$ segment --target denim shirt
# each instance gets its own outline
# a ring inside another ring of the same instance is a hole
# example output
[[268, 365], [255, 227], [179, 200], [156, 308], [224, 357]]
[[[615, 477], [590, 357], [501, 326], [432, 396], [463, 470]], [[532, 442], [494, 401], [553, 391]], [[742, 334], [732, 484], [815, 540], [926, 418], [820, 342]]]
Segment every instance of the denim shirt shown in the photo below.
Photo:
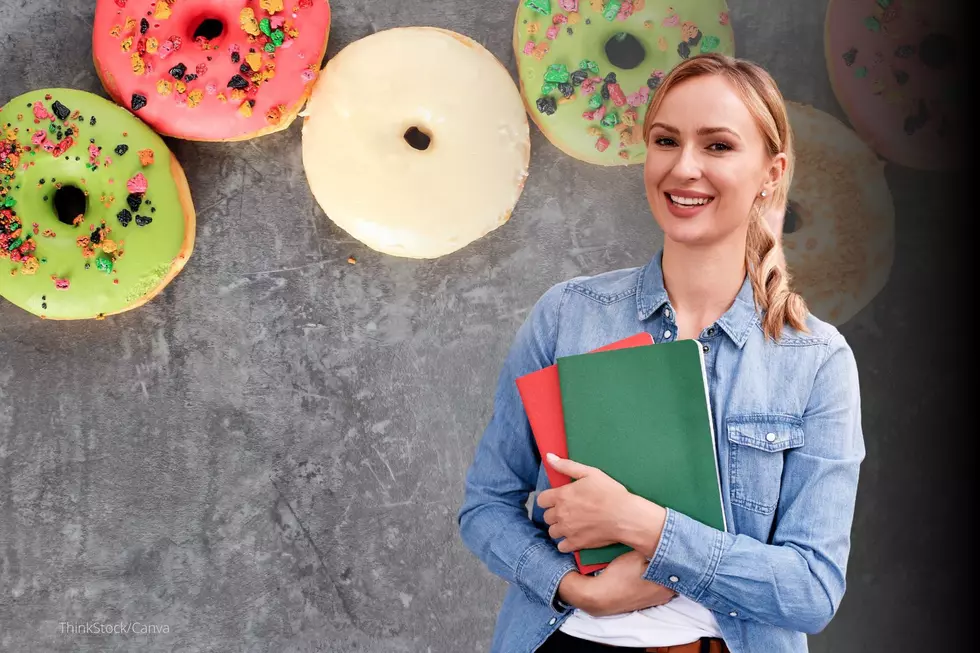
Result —
[[[861, 423], [858, 371], [852, 351], [836, 328], [809, 315], [805, 333], [786, 326], [778, 343], [764, 335], [748, 277], [730, 308], [699, 336], [705, 356], [727, 530], [717, 530], [669, 508], [662, 536], [644, 576], [712, 610], [731, 653], [797, 653], [807, 650], [806, 634], [820, 632], [833, 617], [843, 596], [859, 470], [865, 454]], [[524, 653], [536, 650], [571, 613], [555, 596], [561, 578], [575, 567], [573, 555], [559, 552], [536, 502], [528, 513], [529, 494], [550, 487], [514, 379], [554, 363], [558, 357], [581, 354], [644, 330], [659, 343], [676, 340], [675, 316], [663, 283], [661, 250], [645, 266], [572, 279], [553, 286], [538, 300], [518, 332], [497, 381], [492, 415], [466, 476], [465, 497], [458, 516], [462, 541], [493, 573], [509, 582], [492, 641], [491, 653]]]

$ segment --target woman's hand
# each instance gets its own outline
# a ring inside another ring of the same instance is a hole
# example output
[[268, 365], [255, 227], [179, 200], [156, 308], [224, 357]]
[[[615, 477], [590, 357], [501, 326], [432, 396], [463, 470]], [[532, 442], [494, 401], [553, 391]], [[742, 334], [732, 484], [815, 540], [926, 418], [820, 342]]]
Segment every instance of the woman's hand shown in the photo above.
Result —
[[624, 486], [598, 469], [548, 454], [548, 462], [555, 470], [577, 480], [569, 484], [541, 492], [536, 502], [545, 509], [544, 520], [550, 526], [549, 534], [553, 539], [566, 538], [557, 544], [559, 551], [566, 553], [586, 548], [596, 548], [620, 542], [619, 511], [631, 495]]
[[624, 486], [596, 468], [548, 454], [547, 462], [557, 471], [575, 479], [573, 483], [541, 492], [537, 499], [538, 504], [545, 509], [544, 520], [549, 526], [549, 535], [555, 539], [564, 538], [556, 547], [564, 553], [622, 543], [651, 557], [657, 547], [666, 518], [666, 510], [660, 506], [628, 492]]
[[596, 617], [622, 614], [664, 604], [676, 596], [676, 592], [651, 581], [642, 578], [649, 564], [646, 557], [637, 551], [630, 551], [616, 558], [598, 576], [583, 576], [575, 572], [566, 575], [559, 586], [559, 596], [563, 601]]

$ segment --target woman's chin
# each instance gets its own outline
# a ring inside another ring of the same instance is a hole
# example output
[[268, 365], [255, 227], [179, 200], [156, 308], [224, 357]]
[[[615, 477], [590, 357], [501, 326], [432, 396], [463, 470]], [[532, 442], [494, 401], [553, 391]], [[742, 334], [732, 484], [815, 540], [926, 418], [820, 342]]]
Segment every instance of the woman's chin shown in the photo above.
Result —
[[665, 238], [675, 243], [693, 246], [702, 246], [710, 244], [718, 238], [713, 234], [709, 230], [705, 229], [703, 224], [698, 224], [693, 221], [681, 220], [670, 218], [667, 223], [661, 223], [661, 227], [664, 232]]
[[668, 213], [665, 219], [658, 219], [657, 222], [664, 234], [666, 239], [675, 243], [695, 247], [703, 247], [717, 245], [730, 242], [734, 245], [740, 232], [741, 225], [720, 222], [717, 215], [704, 213], [692, 218], [678, 218]]

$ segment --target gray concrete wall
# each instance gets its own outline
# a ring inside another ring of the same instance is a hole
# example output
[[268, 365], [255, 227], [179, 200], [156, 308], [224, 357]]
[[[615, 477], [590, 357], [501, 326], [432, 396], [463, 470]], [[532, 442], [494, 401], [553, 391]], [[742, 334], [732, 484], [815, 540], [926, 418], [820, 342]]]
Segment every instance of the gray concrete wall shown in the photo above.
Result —
[[[199, 215], [196, 252], [187, 268], [163, 294], [142, 309], [103, 321], [45, 323], [0, 300], [0, 651], [402, 651], [444, 653], [486, 650], [504, 587], [461, 544], [454, 524], [466, 467], [490, 413], [492, 392], [502, 358], [527, 310], [549, 285], [568, 277], [645, 263], [663, 240], [644, 199], [640, 168], [606, 169], [578, 163], [554, 149], [532, 126], [531, 178], [510, 223], [457, 254], [427, 263], [393, 258], [367, 250], [325, 219], [305, 185], [299, 123], [286, 132], [239, 144], [169, 143], [186, 169]], [[911, 525], [929, 514], [904, 515], [909, 491], [925, 503], [946, 491], [921, 470], [939, 462], [940, 451], [913, 447], [922, 433], [942, 429], [951, 405], [940, 387], [908, 374], [956, 351], [955, 338], [927, 338], [932, 284], [949, 276], [950, 259], [935, 254], [942, 235], [926, 217], [950, 212], [957, 178], [887, 168], [897, 207], [897, 262], [889, 284], [873, 304], [843, 328], [861, 364], [868, 453], [855, 521], [849, 591], [837, 619], [810, 643], [813, 651], [907, 650], [902, 645], [945, 637], [923, 617], [957, 579], [935, 569], [936, 531]], [[89, 0], [0, 0], [0, 102], [33, 88], [67, 85], [104, 94], [92, 69], [90, 35], [94, 3]], [[771, 69], [787, 96], [842, 117], [827, 82], [822, 47], [824, 0], [731, 1], [739, 55], [755, 59]], [[328, 55], [377, 30], [403, 25], [433, 25], [460, 31], [484, 43], [516, 75], [511, 40], [513, 0], [361, 0], [336, 3]], [[59, 622], [121, 621], [168, 624], [170, 633], [143, 637], [72, 635], [60, 632]]]

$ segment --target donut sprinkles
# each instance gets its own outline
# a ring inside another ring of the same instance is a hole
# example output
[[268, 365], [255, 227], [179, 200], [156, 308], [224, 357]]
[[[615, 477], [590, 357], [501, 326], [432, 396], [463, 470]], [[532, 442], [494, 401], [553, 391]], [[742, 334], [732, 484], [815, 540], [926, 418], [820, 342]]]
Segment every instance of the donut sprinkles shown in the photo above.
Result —
[[[24, 122], [24, 115], [19, 113], [16, 122], [4, 124], [4, 138], [0, 143], [0, 227], [0, 257], [7, 258], [14, 264], [9, 274], [35, 275], [46, 261], [43, 244], [38, 254], [38, 237], [54, 239], [58, 237], [56, 232], [49, 229], [40, 235], [37, 223], [28, 228], [23, 224], [15, 209], [17, 202], [15, 195], [27, 190], [18, 183], [18, 169], [28, 171], [35, 163], [34, 158], [48, 156], [56, 159], [72, 148], [84, 131], [85, 117], [78, 111], [72, 111], [49, 94], [44, 100], [52, 103], [47, 106], [39, 101], [29, 105], [33, 118], [33, 128], [16, 124]], [[83, 234], [75, 237], [78, 256], [91, 262], [98, 271], [111, 275], [117, 261], [124, 256], [124, 241], [116, 242], [111, 236], [114, 228], [102, 218], [98, 223], [89, 222]], [[137, 212], [142, 207], [148, 188], [145, 176], [139, 173], [125, 183], [129, 191], [125, 199], [130, 208]], [[112, 156], [103, 156], [102, 149], [92, 138], [87, 149], [88, 161], [83, 167], [94, 172], [112, 165]], [[41, 179], [36, 186], [40, 193], [49, 185], [52, 193], [63, 187], [56, 179]], [[65, 230], [74, 235], [78, 227], [84, 227], [85, 216], [79, 213]], [[117, 216], [120, 227], [126, 227], [135, 216], [124, 208]], [[71, 281], [51, 274], [55, 289], [68, 290]], [[31, 131], [31, 145], [21, 145], [17, 138], [22, 129]], [[135, 214], [136, 224], [141, 227], [152, 223], [152, 215]], [[148, 163], [155, 158], [151, 149], [141, 155]], [[115, 150], [125, 154], [129, 147], [122, 142]], [[94, 115], [89, 123], [94, 127], [98, 122]], [[147, 200], [147, 209], [154, 212], [151, 201]], [[81, 162], [83, 157], [77, 156], [73, 160]]]
[[0, 108], [0, 296], [42, 317], [58, 319], [101, 317], [144, 302], [183, 267], [193, 245], [193, 211], [188, 212], [189, 197], [174, 180], [170, 152], [149, 129], [108, 101], [81, 91], [51, 88], [51, 92], [28, 93]]
[[625, 165], [643, 162], [645, 153], [641, 124], [653, 92], [675, 64], [696, 54], [711, 52], [734, 53], [734, 40], [726, 3], [720, 0], [660, 2], [652, 0], [523, 0], [517, 11], [514, 36], [522, 93], [533, 120], [555, 146], [576, 158], [601, 165]]
[[328, 0], [245, 0], [229, 3], [210, 0], [98, 0], [92, 48], [97, 70], [104, 86], [111, 96], [163, 135], [190, 140], [211, 141], [242, 140], [285, 129], [293, 121], [317, 77], [326, 46], [330, 23], [330, 6]]
[[965, 118], [963, 69], [956, 63], [965, 45], [958, 36], [962, 28], [951, 24], [936, 7], [921, 0], [832, 0], [828, 6], [825, 29], [826, 57], [833, 89], [845, 113], [857, 132], [884, 158], [895, 163], [921, 169], [939, 169], [951, 167], [954, 151], [963, 152], [962, 139], [956, 136]]

